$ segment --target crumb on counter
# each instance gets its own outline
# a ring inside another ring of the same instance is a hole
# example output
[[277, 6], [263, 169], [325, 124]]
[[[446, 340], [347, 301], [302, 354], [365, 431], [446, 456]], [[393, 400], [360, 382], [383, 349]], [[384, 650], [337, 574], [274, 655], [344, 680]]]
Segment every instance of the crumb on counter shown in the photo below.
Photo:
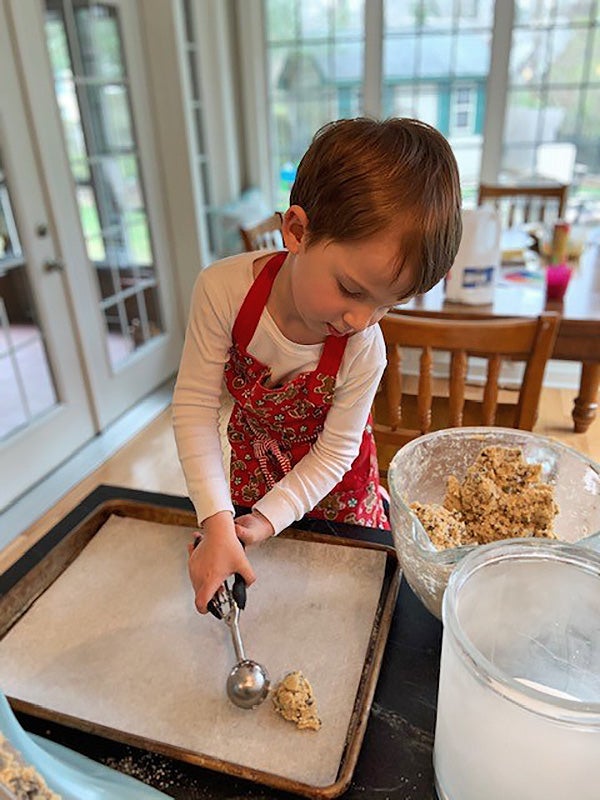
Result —
[[468, 544], [483, 544], [507, 538], [530, 537], [556, 538], [553, 528], [553, 520], [559, 509], [553, 498], [553, 487], [541, 481], [542, 464], [525, 462], [521, 449], [493, 446], [482, 450], [475, 461], [468, 469], [462, 483], [453, 475], [448, 476], [446, 495], [442, 505], [413, 502], [409, 504], [438, 550]]
[[295, 723], [300, 730], [311, 730], [318, 731], [322, 724], [319, 718], [316, 704], [311, 684], [300, 671], [295, 671], [286, 675], [273, 691], [273, 703], [276, 710], [285, 720]]

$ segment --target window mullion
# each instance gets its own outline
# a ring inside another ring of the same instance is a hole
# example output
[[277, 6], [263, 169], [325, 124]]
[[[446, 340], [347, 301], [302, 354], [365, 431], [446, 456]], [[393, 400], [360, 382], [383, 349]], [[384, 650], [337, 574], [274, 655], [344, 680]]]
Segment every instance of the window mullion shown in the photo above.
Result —
[[206, 138], [204, 154], [208, 157], [210, 186], [205, 187], [210, 200], [209, 207], [218, 207], [238, 196], [240, 191], [239, 145], [235, 112], [234, 80], [232, 75], [231, 52], [232, 43], [228, 39], [228, 15], [226, 5], [217, 0], [205, 0], [195, 5], [196, 12], [194, 16], [196, 53], [202, 102], [203, 129]]
[[383, 60], [383, 40], [384, 18], [383, 0], [369, 0], [365, 5], [364, 15], [365, 29], [363, 106], [363, 114], [380, 117], [382, 113], [382, 82]]
[[265, 29], [263, 0], [237, 0], [238, 39], [240, 46], [240, 69], [242, 81], [242, 104], [244, 121], [245, 167], [246, 184], [260, 188], [270, 204], [274, 205], [270, 139], [269, 110], [267, 95], [267, 51], [265, 39]]
[[503, 137], [507, 100], [510, 55], [515, 6], [515, 0], [496, 0], [495, 5], [490, 67], [487, 85], [482, 158], [481, 167], [481, 181], [491, 183], [497, 180], [502, 158]]

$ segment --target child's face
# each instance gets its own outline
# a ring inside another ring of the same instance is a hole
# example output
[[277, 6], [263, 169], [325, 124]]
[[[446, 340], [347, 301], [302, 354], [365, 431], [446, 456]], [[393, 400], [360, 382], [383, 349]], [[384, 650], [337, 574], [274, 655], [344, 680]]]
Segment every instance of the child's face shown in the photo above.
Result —
[[307, 246], [301, 241], [292, 263], [291, 272], [292, 298], [296, 312], [310, 331], [321, 336], [353, 334], [375, 324], [394, 306], [406, 299], [414, 283], [414, 269], [407, 264], [397, 277], [398, 236], [383, 233], [366, 240], [355, 242], [320, 242]]

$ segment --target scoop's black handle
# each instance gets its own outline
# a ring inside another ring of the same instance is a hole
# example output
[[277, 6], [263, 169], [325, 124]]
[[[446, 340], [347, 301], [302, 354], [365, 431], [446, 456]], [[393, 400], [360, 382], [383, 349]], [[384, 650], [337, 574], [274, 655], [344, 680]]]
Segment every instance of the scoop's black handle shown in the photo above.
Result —
[[233, 598], [241, 611], [245, 608], [247, 596], [246, 591], [246, 583], [240, 573], [234, 573], [234, 580], [232, 590]]
[[[233, 597], [239, 609], [242, 610], [245, 608], [247, 596], [246, 589], [246, 583], [240, 573], [234, 573], [234, 580], [232, 590]], [[217, 591], [207, 604], [208, 611], [219, 620], [223, 618], [223, 614]], [[194, 541], [193, 548], [197, 546], [201, 540], [201, 536], [197, 536]], [[243, 548], [245, 549], [245, 544], [241, 542]]]

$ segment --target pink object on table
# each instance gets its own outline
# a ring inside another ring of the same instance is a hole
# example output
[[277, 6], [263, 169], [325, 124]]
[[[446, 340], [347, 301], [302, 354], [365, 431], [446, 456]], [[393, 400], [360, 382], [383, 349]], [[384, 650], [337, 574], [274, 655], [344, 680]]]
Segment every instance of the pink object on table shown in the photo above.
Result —
[[566, 264], [561, 264], [552, 264], [547, 267], [546, 272], [546, 298], [550, 300], [563, 300], [572, 272], [571, 268]]

